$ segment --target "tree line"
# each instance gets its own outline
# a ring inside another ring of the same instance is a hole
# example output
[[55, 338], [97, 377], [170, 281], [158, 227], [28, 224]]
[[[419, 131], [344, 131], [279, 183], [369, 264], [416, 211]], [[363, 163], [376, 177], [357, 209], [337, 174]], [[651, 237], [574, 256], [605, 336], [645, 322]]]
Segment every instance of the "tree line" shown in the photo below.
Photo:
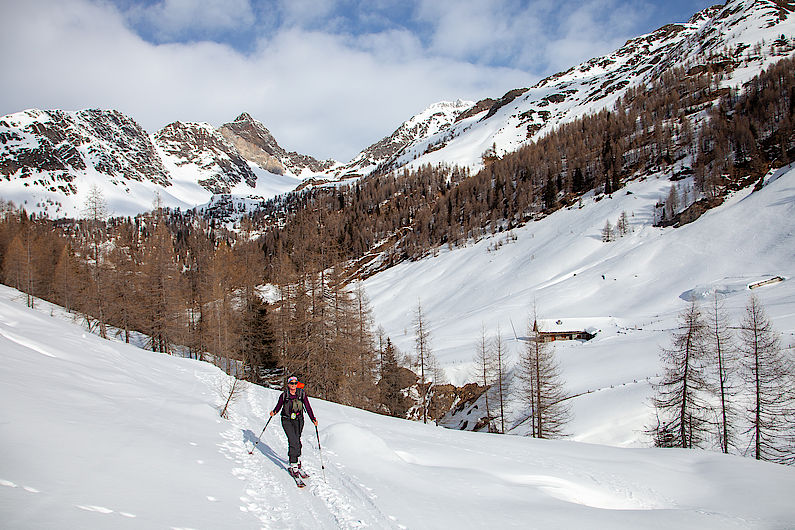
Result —
[[770, 167], [787, 164], [795, 155], [793, 120], [795, 93], [795, 58], [782, 59], [747, 83], [742, 90], [722, 88], [721, 83], [732, 63], [724, 58], [738, 53], [728, 49], [725, 54], [707, 59], [707, 66], [681, 66], [664, 71], [653, 83], [628, 88], [612, 107], [564, 124], [537, 141], [504, 156], [487, 156], [485, 168], [473, 174], [465, 168], [440, 165], [369, 176], [349, 185], [318, 187], [282, 196], [267, 202], [251, 219], [266, 230], [263, 245], [268, 257], [302, 250], [304, 235], [320, 228], [320, 238], [333, 243], [340, 259], [370, 266], [371, 253], [382, 252], [378, 267], [387, 267], [400, 260], [421, 258], [442, 245], [457, 246], [487, 234], [511, 229], [561, 207], [574, 204], [584, 193], [611, 194], [619, 190], [627, 181], [656, 171], [667, 171], [673, 180], [693, 176], [693, 189], [670, 199], [676, 204], [661, 205], [662, 222], [701, 198], [714, 198], [758, 180]]
[[679, 325], [672, 335], [670, 346], [662, 349], [660, 358], [665, 372], [655, 386], [654, 403], [657, 421], [648, 431], [657, 447], [718, 448], [723, 452], [747, 455], [756, 459], [788, 464], [795, 464], [795, 366], [792, 358], [787, 356], [760, 300], [754, 295], [750, 296], [741, 322], [736, 326], [731, 324], [719, 298], [716, 294], [706, 310], [695, 300], [679, 314]]
[[[280, 386], [285, 374], [298, 374], [317, 397], [388, 414], [402, 415], [407, 407], [391, 398], [389, 384], [408, 385], [398, 363], [405, 361], [384, 336], [377, 339], [369, 303], [362, 288], [350, 287], [332, 246], [306, 235], [307, 247], [291, 256], [281, 255], [266, 271], [264, 249], [246, 218], [234, 232], [205, 219], [195, 212], [173, 212], [156, 205], [151, 212], [132, 218], [109, 218], [101, 192], [94, 187], [87, 198], [81, 220], [53, 220], [32, 215], [4, 200], [0, 206], [0, 263], [3, 282], [26, 293], [28, 305], [33, 307], [37, 297], [59, 304], [99, 335], [131, 342], [139, 338], [142, 346], [158, 352], [182, 355], [214, 362], [231, 374], [256, 383]], [[263, 296], [261, 287], [269, 284], [270, 292]]]

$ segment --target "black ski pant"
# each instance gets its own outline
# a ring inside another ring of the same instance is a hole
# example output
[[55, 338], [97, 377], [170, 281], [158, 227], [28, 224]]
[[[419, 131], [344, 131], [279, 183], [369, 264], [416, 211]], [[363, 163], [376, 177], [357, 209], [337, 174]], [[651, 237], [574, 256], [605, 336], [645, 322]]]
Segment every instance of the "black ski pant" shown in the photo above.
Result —
[[304, 419], [303, 414], [298, 414], [295, 420], [282, 416], [282, 425], [288, 440], [289, 447], [288, 451], [289, 463], [293, 464], [297, 463], [299, 458], [301, 455], [301, 435], [304, 424]]

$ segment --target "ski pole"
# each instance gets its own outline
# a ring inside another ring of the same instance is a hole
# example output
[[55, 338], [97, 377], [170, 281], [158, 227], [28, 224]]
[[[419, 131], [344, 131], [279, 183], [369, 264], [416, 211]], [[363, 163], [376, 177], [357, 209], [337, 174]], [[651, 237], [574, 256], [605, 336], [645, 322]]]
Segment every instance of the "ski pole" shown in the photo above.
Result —
[[273, 416], [271, 416], [266, 423], [265, 426], [252, 447], [252, 448], [249, 452], [250, 456], [253, 452], [255, 448], [258, 444], [267, 427]]
[[321, 465], [324, 481], [326, 481], [325, 472], [325, 468], [323, 463], [321, 446], [320, 442], [318, 429], [317, 425], [315, 425], [316, 433], [318, 444], [318, 448]]

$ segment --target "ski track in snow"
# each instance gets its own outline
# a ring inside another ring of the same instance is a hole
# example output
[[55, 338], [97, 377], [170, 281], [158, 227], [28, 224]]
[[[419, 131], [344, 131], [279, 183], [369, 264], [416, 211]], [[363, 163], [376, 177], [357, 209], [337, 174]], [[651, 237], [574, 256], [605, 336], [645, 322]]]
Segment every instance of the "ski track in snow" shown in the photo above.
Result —
[[[232, 470], [233, 475], [246, 483], [245, 494], [240, 497], [240, 510], [254, 515], [261, 523], [263, 528], [276, 528], [295, 527], [296, 523], [292, 518], [284, 502], [286, 492], [283, 486], [272, 474], [262, 469], [260, 465], [248, 453], [249, 448], [245, 440], [241, 439], [239, 426], [240, 420], [232, 411], [229, 418], [233, 425], [221, 434], [225, 441], [219, 444], [221, 454], [236, 465]], [[211, 392], [218, 388], [222, 388], [223, 377], [213, 377], [197, 372], [196, 377], [205, 384]], [[211, 502], [216, 502], [216, 497], [208, 494], [207, 499]]]
[[136, 518], [136, 515], [126, 512], [117, 512], [112, 509], [100, 506], [90, 505], [76, 505], [76, 508], [86, 511], [107, 515], [116, 513], [121, 516], [127, 518]]
[[[251, 513], [258, 518], [263, 528], [316, 528], [331, 527], [347, 529], [370, 528], [401, 528], [395, 518], [382, 513], [375, 502], [376, 496], [356, 479], [346, 476], [338, 463], [333, 476], [328, 477], [329, 463], [325, 461], [326, 481], [320, 467], [306, 462], [307, 448], [319, 462], [317, 449], [310, 440], [309, 429], [305, 429], [302, 437], [305, 468], [310, 475], [305, 488], [298, 489], [286, 469], [287, 441], [277, 417], [272, 420], [253, 453], [249, 454], [255, 440], [247, 440], [241, 433], [252, 432], [244, 417], [232, 411], [230, 415], [231, 428], [221, 433], [225, 441], [219, 445], [221, 453], [236, 465], [232, 471], [235, 477], [246, 482], [245, 495], [240, 498], [240, 511]], [[254, 416], [266, 419], [271, 409], [265, 408], [260, 396], [250, 388], [245, 391], [246, 401]], [[196, 375], [211, 388], [217, 387], [219, 381]]]

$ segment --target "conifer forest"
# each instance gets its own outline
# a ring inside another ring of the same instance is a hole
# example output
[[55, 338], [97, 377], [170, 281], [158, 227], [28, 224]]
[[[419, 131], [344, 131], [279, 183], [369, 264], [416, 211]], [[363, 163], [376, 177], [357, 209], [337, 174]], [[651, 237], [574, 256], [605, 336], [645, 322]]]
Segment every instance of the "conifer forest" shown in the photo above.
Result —
[[[694, 176], [687, 204], [658, 204], [656, 222], [661, 225], [685, 224], [688, 210], [718, 206], [728, 192], [752, 185], [771, 168], [785, 165], [795, 159], [795, 59], [782, 59], [739, 90], [720, 89], [724, 63], [716, 59], [707, 67], [677, 66], [666, 71], [653, 85], [632, 87], [610, 108], [565, 124], [537, 142], [500, 157], [490, 151], [483, 154], [484, 168], [476, 173], [456, 166], [424, 166], [415, 170], [383, 171], [337, 187], [309, 187], [270, 200], [232, 226], [195, 210], [177, 211], [154, 204], [151, 212], [134, 217], [110, 217], [99, 190], [87, 199], [82, 219], [51, 219], [32, 215], [8, 201], [0, 204], [0, 259], [3, 283], [27, 293], [29, 305], [38, 297], [60, 304], [100, 335], [142, 341], [150, 350], [212, 361], [232, 374], [255, 383], [278, 385], [285, 373], [300, 374], [319, 398], [404, 418], [412, 405], [399, 391], [409, 379], [434, 370], [432, 355], [425, 358], [419, 331], [417, 351], [399, 353], [373, 320], [368, 300], [358, 281], [398, 263], [530, 223], [563, 207], [576, 206], [583, 194], [594, 191], [597, 197], [617, 193], [627, 182], [689, 158], [693, 164], [670, 175], [672, 181]], [[695, 307], [682, 316], [682, 327], [663, 356], [671, 371], [658, 389], [659, 425], [649, 427], [658, 446], [698, 447], [714, 418], [700, 415], [708, 382], [703, 371], [705, 350], [692, 357], [693, 337], [721, 337], [720, 314], [705, 315]], [[554, 409], [566, 397], [554, 393], [554, 362], [537, 343], [526, 357], [527, 398], [542, 408], [532, 424], [539, 437], [565, 432], [565, 409]], [[757, 395], [755, 457], [791, 462], [793, 452], [781, 453], [776, 420], [793, 412], [777, 410], [763, 379], [767, 369], [747, 365], [742, 379]], [[744, 334], [765, 329], [764, 314], [753, 305], [741, 329]], [[731, 432], [731, 422], [724, 419], [720, 445], [725, 450], [748, 433]], [[430, 401], [430, 377], [423, 375], [419, 383], [422, 402]], [[422, 330], [422, 308], [416, 307], [416, 328]], [[731, 382], [720, 367], [715, 382]], [[533, 379], [547, 362], [548, 377]], [[682, 193], [672, 193], [668, 201], [682, 201]], [[726, 50], [727, 55], [738, 56], [747, 50]], [[764, 356], [773, 346], [748, 354]], [[497, 419], [488, 428], [500, 433]], [[782, 362], [771, 352], [769, 363]]]

